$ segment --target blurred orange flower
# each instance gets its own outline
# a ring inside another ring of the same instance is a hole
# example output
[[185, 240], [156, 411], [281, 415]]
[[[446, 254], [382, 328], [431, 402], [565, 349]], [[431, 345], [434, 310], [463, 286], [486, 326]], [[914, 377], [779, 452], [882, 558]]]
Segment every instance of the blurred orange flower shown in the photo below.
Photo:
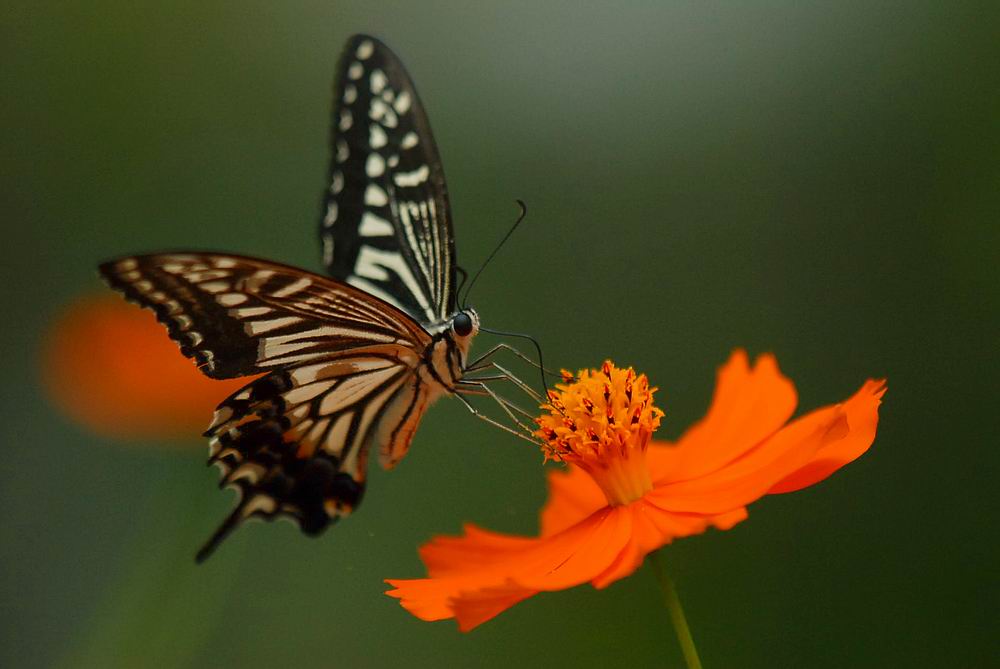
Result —
[[112, 296], [95, 296], [78, 299], [55, 318], [43, 344], [41, 364], [43, 384], [56, 405], [77, 422], [99, 435], [120, 438], [149, 439], [197, 438], [207, 426], [216, 405], [247, 382], [246, 378], [218, 381], [203, 376], [192, 361], [183, 356], [152, 313]]
[[794, 491], [816, 483], [865, 452], [874, 439], [885, 382], [869, 380], [847, 401], [816, 410], [788, 423], [798, 401], [794, 385], [779, 372], [774, 356], [760, 356], [752, 367], [744, 351], [736, 351], [719, 372], [715, 394], [707, 415], [674, 443], [650, 441], [663, 413], [651, 402], [654, 393], [645, 376], [605, 363], [601, 371], [582, 371], [577, 379], [557, 386], [546, 405], [536, 433], [547, 458], [567, 463], [567, 470], [548, 473], [549, 498], [542, 510], [539, 537], [508, 536], [467, 525], [463, 537], [437, 537], [419, 550], [429, 578], [386, 581], [395, 588], [387, 592], [412, 614], [426, 621], [455, 618], [461, 630], [468, 631], [537, 592], [560, 590], [587, 582], [600, 589], [636, 570], [650, 552], [677, 538], [702, 532], [711, 525], [726, 530], [747, 518], [746, 505], [768, 494]]

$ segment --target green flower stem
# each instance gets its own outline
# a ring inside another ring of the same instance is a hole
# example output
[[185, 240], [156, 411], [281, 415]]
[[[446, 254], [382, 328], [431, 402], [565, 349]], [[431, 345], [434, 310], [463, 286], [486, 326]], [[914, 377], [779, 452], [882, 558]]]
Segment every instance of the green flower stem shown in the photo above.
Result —
[[669, 614], [686, 662], [688, 669], [703, 669], [676, 589], [676, 588], [666, 569], [661, 550], [652, 552], [649, 556], [649, 562], [652, 570], [660, 586], [664, 602]]

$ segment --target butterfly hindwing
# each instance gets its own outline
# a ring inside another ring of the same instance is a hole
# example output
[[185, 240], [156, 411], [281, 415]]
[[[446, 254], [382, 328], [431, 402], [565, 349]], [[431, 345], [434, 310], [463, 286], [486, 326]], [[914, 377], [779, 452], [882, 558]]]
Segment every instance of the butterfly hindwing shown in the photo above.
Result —
[[383, 464], [392, 448], [406, 450], [412, 435], [406, 415], [418, 421], [426, 404], [426, 393], [409, 366], [392, 357], [373, 352], [366, 355], [345, 355], [270, 373], [233, 394], [218, 407], [206, 435], [210, 438], [211, 460], [223, 470], [220, 485], [236, 487], [240, 497], [231, 516], [199, 554], [203, 560], [232, 528], [247, 518], [291, 517], [306, 534], [318, 534], [334, 521], [351, 513], [361, 500], [364, 490], [369, 446], [381, 445]]
[[349, 40], [338, 69], [332, 137], [332, 154], [329, 184], [320, 231], [324, 263], [329, 273], [386, 300], [425, 324], [444, 321], [455, 309], [455, 260], [451, 216], [443, 170], [428, 120], [411, 79], [398, 59], [381, 41], [359, 34]]

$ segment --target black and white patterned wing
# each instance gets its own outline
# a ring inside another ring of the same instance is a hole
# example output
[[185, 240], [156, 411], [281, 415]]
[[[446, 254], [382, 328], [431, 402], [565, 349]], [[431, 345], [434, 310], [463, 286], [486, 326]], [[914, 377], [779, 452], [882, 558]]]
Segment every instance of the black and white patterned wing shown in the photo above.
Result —
[[421, 352], [431, 339], [424, 329], [406, 314], [359, 289], [303, 270], [264, 260], [233, 255], [194, 252], [158, 254], [123, 258], [102, 264], [98, 270], [110, 286], [141, 306], [153, 309], [185, 356], [194, 358], [205, 375], [219, 379], [253, 375], [284, 366], [300, 364], [332, 352], [388, 343]]
[[412, 82], [398, 58], [388, 47], [370, 36], [356, 35], [349, 40], [338, 69], [332, 136], [330, 178], [320, 230], [324, 264], [330, 274], [399, 307], [425, 325], [445, 320], [455, 309], [455, 265], [453, 231], [444, 175], [428, 119]]
[[262, 260], [222, 254], [177, 253], [125, 258], [101, 265], [100, 272], [110, 285], [141, 305], [154, 310], [184, 354], [196, 359], [205, 374], [219, 378], [265, 373], [220, 404], [206, 434], [210, 439], [211, 461], [222, 468], [222, 485], [234, 486], [240, 494], [238, 505], [197, 556], [200, 561], [248, 517], [291, 517], [306, 534], [315, 534], [356, 507], [363, 493], [369, 446], [379, 445], [384, 466], [404, 455], [429, 398], [415, 371], [431, 337], [409, 316], [358, 289], [321, 276]]
[[210, 463], [219, 465], [222, 475], [220, 486], [234, 487], [240, 495], [235, 508], [197, 555], [198, 562], [204, 560], [233, 529], [252, 516], [269, 520], [284, 516], [293, 519], [304, 533], [315, 536], [338, 519], [350, 514], [360, 502], [364, 493], [369, 447], [379, 446], [383, 466], [392, 466], [407, 450], [428, 403], [428, 391], [413, 372], [412, 363], [387, 347], [370, 347], [363, 351], [342, 352], [321, 361], [272, 372], [246, 386], [221, 403], [206, 434], [210, 439]]

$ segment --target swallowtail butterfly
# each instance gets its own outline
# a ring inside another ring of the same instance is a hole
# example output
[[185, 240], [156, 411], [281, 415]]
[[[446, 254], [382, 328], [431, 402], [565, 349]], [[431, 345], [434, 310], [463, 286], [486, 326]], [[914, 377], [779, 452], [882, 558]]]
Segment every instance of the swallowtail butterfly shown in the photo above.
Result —
[[221, 466], [221, 485], [235, 487], [239, 494], [236, 507], [196, 556], [204, 560], [231, 531], [248, 518], [292, 518], [306, 534], [315, 535], [356, 508], [363, 496], [369, 448], [377, 448], [381, 465], [390, 469], [405, 455], [424, 412], [439, 396], [474, 391], [482, 384], [462, 376], [487, 365], [468, 360], [469, 346], [479, 330], [479, 318], [474, 309], [457, 307], [455, 255], [451, 216], [443, 171], [426, 113], [400, 60], [382, 43], [367, 35], [351, 37], [338, 67], [329, 182], [320, 228], [323, 262], [330, 278], [266, 260], [222, 253], [182, 252], [125, 257], [102, 264], [99, 271], [108, 284], [135, 302], [154, 311], [184, 355], [194, 358], [203, 373], [217, 379], [263, 374], [220, 404], [205, 435], [210, 439], [210, 462]]

